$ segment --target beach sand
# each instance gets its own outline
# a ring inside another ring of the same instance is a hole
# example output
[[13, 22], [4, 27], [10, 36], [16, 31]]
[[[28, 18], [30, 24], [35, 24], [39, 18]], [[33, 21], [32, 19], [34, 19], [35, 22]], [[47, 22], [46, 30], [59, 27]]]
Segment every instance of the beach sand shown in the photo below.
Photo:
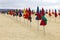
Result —
[[[59, 15], [56, 19], [56, 21], [54, 16], [50, 17], [47, 15], [46, 15], [48, 22], [47, 20], [47, 25], [45, 27], [45, 35], [44, 33], [43, 26], [41, 26], [39, 25], [40, 21], [39, 22], [37, 25], [37, 20], [35, 20], [35, 16], [33, 14], [32, 16], [32, 20], [31, 25], [30, 27], [30, 22], [22, 17], [18, 18], [20, 17], [15, 17], [5, 14], [0, 14], [0, 40], [60, 40], [60, 19]], [[38, 31], [38, 29], [39, 29], [39, 30]]]

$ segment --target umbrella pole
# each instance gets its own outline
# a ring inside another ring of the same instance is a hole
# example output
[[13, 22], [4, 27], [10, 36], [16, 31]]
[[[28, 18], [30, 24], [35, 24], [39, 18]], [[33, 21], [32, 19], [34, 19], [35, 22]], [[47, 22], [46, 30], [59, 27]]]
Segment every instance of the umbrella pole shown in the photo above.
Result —
[[43, 26], [43, 34], [46, 35], [45, 28], [45, 26]]
[[39, 20], [37, 20], [37, 31], [39, 31]]

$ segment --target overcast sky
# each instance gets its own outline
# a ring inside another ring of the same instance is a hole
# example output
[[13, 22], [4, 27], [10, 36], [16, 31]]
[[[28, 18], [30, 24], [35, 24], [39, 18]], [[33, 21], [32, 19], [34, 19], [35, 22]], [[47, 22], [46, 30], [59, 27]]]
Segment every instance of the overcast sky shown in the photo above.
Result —
[[31, 7], [29, 8], [36, 9], [37, 6], [41, 7], [39, 8], [44, 7], [46, 9], [47, 8], [48, 9], [52, 8], [53, 10], [54, 8], [59, 9], [60, 7], [60, 1], [58, 0], [0, 0], [0, 8], [6, 9], [4, 8], [9, 9], [11, 8], [12, 9], [18, 8], [17, 9], [27, 8]]

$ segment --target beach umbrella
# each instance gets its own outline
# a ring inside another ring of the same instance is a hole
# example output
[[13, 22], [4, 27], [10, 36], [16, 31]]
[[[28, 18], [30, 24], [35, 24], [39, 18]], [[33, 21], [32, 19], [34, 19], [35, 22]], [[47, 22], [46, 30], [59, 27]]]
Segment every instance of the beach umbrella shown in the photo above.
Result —
[[58, 15], [57, 14], [57, 10], [55, 8], [55, 14], [54, 12], [55, 19], [55, 23], [56, 21], [56, 19]]
[[29, 7], [29, 9], [28, 15], [29, 13], [28, 21], [29, 19], [31, 23], [32, 22], [31, 18], [32, 20], [31, 13], [31, 9]]
[[23, 15], [24, 18], [27, 19], [28, 19], [29, 14], [28, 13], [28, 9], [26, 7], [25, 13]]
[[16, 15], [15, 13], [16, 19], [17, 21], [18, 17], [17, 19], [18, 13], [18, 9], [15, 9]]
[[55, 8], [55, 19], [58, 15], [57, 14], [57, 10]]
[[41, 12], [39, 11], [39, 7], [37, 6], [36, 16], [36, 20], [40, 20], [41, 18]]
[[31, 14], [31, 9], [29, 7], [28, 11], [29, 9], [28, 13], [29, 15], [28, 19], [30, 22], [30, 28], [31, 26], [32, 19]]
[[45, 36], [45, 27], [47, 24], [47, 18], [44, 16], [43, 15], [40, 23], [40, 26], [43, 26], [44, 34]]
[[47, 23], [47, 18], [44, 16], [43, 15], [41, 21], [40, 25], [45, 26]]
[[18, 12], [18, 17], [20, 20], [21, 23], [22, 12], [22, 10], [20, 8]]
[[54, 11], [52, 9], [52, 13], [54, 16]]
[[41, 16], [44, 16], [45, 14], [44, 8], [42, 8]]
[[49, 8], [49, 13], [48, 14], [50, 18], [50, 22], [51, 20], [51, 15], [52, 17], [51, 10]]
[[58, 14], [60, 18], [60, 10], [58, 10]]
[[39, 10], [39, 6], [37, 6], [36, 16], [37, 24], [37, 29], [39, 32], [39, 20], [41, 19], [41, 15]]
[[13, 17], [16, 16], [16, 13], [14, 9], [13, 12]]
[[16, 16], [18, 16], [18, 9], [16, 9]]
[[48, 11], [47, 8], [45, 13], [48, 14]]
[[12, 12], [12, 10], [9, 10], [8, 14], [10, 15], [14, 14]]
[[22, 17], [22, 10], [19, 10], [19, 17]]
[[45, 36], [45, 27], [47, 24], [47, 18], [45, 16], [45, 12], [44, 8], [42, 8], [41, 17], [40, 27], [41, 26], [43, 26], [44, 34]]
[[48, 14], [50, 18], [52, 16], [51, 11], [49, 8], [49, 14]]
[[26, 8], [24, 11], [23, 18], [24, 16], [24, 22], [25, 20], [26, 18], [27, 20], [27, 25], [28, 27], [28, 22], [29, 14], [29, 10]]
[[31, 13], [34, 14], [35, 13], [33, 9]]

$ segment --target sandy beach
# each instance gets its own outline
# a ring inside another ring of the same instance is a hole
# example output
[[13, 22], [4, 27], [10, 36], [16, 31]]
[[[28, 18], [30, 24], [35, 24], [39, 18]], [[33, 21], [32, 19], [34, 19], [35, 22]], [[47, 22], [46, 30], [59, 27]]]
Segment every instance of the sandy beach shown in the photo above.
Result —
[[[60, 40], [60, 19], [59, 15], [56, 19], [56, 20], [55, 22], [55, 17], [54, 16], [50, 17], [47, 15], [46, 16], [48, 21], [46, 22], [48, 22], [46, 26], [45, 27], [45, 36], [44, 33], [43, 26], [38, 25], [40, 24], [37, 25], [37, 20], [35, 20], [35, 16], [33, 14], [32, 16], [32, 20], [31, 25], [30, 27], [30, 22], [22, 17], [19, 18], [18, 16], [17, 18], [6, 14], [4, 15], [5, 14], [0, 14], [0, 40]], [[40, 23], [40, 22], [39, 21], [39, 23]], [[38, 28], [38, 26], [39, 26], [39, 27]], [[39, 30], [38, 31], [38, 29], [39, 29]]]

